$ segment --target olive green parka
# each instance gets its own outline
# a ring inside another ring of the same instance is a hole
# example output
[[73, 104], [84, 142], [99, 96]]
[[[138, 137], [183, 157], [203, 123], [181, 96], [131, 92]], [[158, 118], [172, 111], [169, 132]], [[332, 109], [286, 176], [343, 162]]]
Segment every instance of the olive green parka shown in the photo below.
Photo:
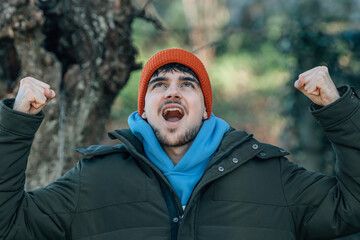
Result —
[[24, 192], [25, 171], [32, 141], [44, 115], [28, 115], [12, 110], [13, 100], [4, 100], [0, 106], [0, 239], [33, 239], [114, 240], [118, 239], [131, 240], [227, 240], [244, 239], [255, 240], [330, 239], [360, 231], [360, 102], [354, 90], [346, 86], [339, 90], [342, 96], [339, 100], [323, 108], [312, 107], [312, 113], [319, 122], [332, 144], [337, 157], [336, 176], [326, 176], [320, 173], [305, 170], [284, 158], [287, 152], [280, 148], [259, 142], [246, 132], [230, 129], [225, 135], [219, 147], [194, 190], [184, 211], [171, 186], [160, 170], [153, 165], [146, 157], [141, 144], [129, 130], [118, 130], [108, 134], [112, 139], [121, 140], [122, 144], [111, 146], [94, 146], [84, 149], [77, 149], [86, 156], [71, 170], [62, 177], [44, 188]]

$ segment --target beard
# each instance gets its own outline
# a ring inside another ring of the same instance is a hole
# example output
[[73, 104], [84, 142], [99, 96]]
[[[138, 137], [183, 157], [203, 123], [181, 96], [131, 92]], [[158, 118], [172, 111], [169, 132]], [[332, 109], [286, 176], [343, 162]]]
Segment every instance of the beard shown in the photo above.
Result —
[[[153, 128], [154, 134], [155, 132], [156, 137], [160, 144], [160, 145], [168, 147], [178, 147], [186, 145], [192, 142], [196, 137], [202, 125], [202, 121], [197, 125], [190, 129], [186, 129], [184, 133], [180, 133], [173, 142], [168, 139], [166, 134], [161, 133], [161, 131], [157, 128]], [[173, 133], [177, 130], [174, 129], [170, 129], [170, 132]]]

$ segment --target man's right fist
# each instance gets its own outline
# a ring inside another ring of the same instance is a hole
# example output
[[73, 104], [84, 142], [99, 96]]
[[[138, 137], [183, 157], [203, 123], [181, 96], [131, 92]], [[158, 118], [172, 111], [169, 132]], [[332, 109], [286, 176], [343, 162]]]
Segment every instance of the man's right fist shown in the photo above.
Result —
[[50, 85], [31, 77], [25, 77], [20, 82], [20, 87], [14, 103], [13, 109], [17, 111], [25, 113], [34, 115], [40, 112], [45, 105], [52, 99], [56, 96], [55, 91], [51, 89]]

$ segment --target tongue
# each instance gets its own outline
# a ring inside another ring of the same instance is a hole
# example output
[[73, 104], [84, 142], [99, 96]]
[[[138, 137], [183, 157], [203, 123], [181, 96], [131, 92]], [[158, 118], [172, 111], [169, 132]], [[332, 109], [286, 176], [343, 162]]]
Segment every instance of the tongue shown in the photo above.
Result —
[[170, 117], [165, 119], [168, 121], [173, 122], [179, 121], [181, 118], [177, 117]]
[[182, 119], [182, 114], [178, 111], [168, 111], [166, 115], [164, 117], [166, 121], [168, 121], [173, 122], [178, 121]]

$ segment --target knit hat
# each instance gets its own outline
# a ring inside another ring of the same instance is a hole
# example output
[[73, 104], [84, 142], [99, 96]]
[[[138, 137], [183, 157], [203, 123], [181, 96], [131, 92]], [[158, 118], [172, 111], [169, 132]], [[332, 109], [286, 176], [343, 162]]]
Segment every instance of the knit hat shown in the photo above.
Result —
[[157, 53], [151, 57], [144, 67], [142, 71], [139, 84], [138, 99], [138, 112], [141, 117], [144, 110], [145, 104], [145, 97], [147, 90], [148, 84], [151, 77], [156, 70], [165, 65], [171, 63], [178, 63], [188, 67], [196, 74], [200, 82], [201, 89], [204, 97], [205, 105], [207, 113], [208, 119], [210, 118], [212, 110], [212, 91], [210, 82], [209, 77], [205, 68], [201, 61], [193, 54], [187, 51], [180, 49], [167, 49]]

